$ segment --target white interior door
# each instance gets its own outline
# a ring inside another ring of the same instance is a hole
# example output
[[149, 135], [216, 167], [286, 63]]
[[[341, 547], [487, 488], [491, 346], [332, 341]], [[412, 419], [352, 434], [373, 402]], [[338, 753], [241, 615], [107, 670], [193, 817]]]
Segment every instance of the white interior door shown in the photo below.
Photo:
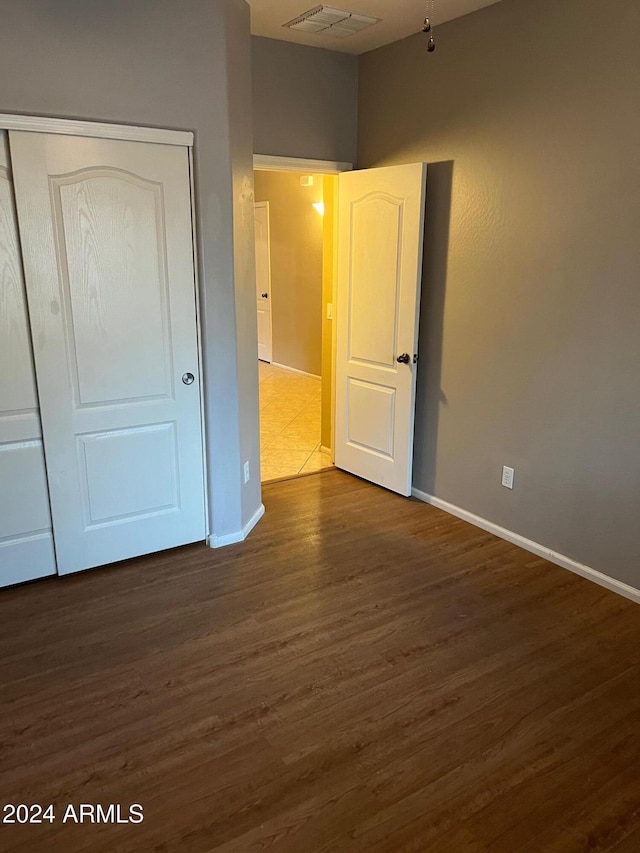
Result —
[[255, 206], [255, 238], [256, 272], [257, 319], [258, 335], [258, 359], [271, 363], [272, 359], [272, 334], [271, 299], [270, 244], [269, 219], [269, 209], [268, 202], [257, 202]]
[[336, 375], [335, 465], [405, 496], [411, 492], [418, 327], [421, 280], [426, 174], [426, 164], [413, 164], [344, 173], [339, 176], [339, 192]]
[[37, 393], [31, 347], [31, 341], [17, 229], [11, 172], [6, 133], [0, 130], [0, 587], [56, 573]]
[[63, 574], [205, 538], [203, 471], [188, 154], [186, 149], [165, 145], [10, 131], [10, 146], [39, 394], [58, 569]]

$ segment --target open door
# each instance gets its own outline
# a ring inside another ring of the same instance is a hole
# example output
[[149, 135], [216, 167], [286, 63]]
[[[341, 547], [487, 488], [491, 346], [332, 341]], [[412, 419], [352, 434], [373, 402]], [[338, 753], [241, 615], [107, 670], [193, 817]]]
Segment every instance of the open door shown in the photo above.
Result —
[[335, 466], [408, 497], [411, 491], [418, 332], [426, 179], [426, 164], [420, 163], [343, 173], [339, 177], [339, 193], [336, 375]]
[[258, 342], [258, 359], [270, 363], [272, 362], [272, 337], [271, 298], [270, 245], [269, 212], [269, 202], [256, 202], [255, 207], [255, 241], [256, 263], [256, 287]]

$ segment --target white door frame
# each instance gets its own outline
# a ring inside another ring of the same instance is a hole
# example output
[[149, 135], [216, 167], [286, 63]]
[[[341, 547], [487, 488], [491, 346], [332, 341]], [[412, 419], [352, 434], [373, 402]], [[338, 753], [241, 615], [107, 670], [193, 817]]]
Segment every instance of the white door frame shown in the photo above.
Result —
[[[353, 170], [353, 163], [348, 162], [321, 160], [259, 154], [253, 154], [253, 169], [260, 171], [286, 171], [306, 173], [334, 175]], [[337, 337], [336, 332], [337, 326], [336, 319], [337, 259], [337, 193], [334, 199], [334, 244], [332, 277], [334, 282], [332, 325], [332, 383], [333, 393], [331, 397], [331, 457], [333, 462], [335, 443], [335, 380]]]
[[201, 309], [198, 266], [197, 243], [193, 155], [194, 139], [194, 132], [130, 125], [125, 125], [37, 116], [0, 113], [0, 130], [13, 130], [128, 141], [145, 142], [183, 147], [188, 149], [194, 278], [194, 285], [198, 366], [203, 465], [205, 529], [206, 540], [209, 541], [211, 534], [209, 516], [209, 496], [204, 399]]
[[4, 129], [88, 137], [107, 139], [157, 143], [191, 148], [194, 144], [194, 133], [187, 131], [180, 131], [129, 125], [123, 125], [46, 117], [30, 116], [0, 113], [0, 128]]
[[345, 171], [350, 171], [354, 168], [352, 163], [335, 161], [309, 159], [270, 155], [254, 154], [253, 159], [253, 170], [272, 171], [287, 171], [320, 174], [338, 174]]

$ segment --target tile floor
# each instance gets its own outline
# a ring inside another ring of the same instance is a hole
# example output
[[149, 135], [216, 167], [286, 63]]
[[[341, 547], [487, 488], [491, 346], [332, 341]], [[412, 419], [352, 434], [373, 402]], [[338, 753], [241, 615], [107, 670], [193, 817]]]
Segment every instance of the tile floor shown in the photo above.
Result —
[[259, 361], [259, 381], [261, 445], [261, 477], [263, 482], [322, 470], [332, 466], [329, 455], [320, 451], [320, 410], [321, 380], [296, 373]]

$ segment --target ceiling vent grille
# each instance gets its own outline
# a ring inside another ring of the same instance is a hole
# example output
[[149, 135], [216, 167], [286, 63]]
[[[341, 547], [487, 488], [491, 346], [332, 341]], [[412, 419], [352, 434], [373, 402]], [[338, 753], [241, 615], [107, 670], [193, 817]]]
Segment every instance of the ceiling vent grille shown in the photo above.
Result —
[[340, 38], [347, 37], [378, 22], [380, 19], [326, 6], [317, 6], [283, 25], [284, 26], [299, 31], [313, 33], [322, 33]]

